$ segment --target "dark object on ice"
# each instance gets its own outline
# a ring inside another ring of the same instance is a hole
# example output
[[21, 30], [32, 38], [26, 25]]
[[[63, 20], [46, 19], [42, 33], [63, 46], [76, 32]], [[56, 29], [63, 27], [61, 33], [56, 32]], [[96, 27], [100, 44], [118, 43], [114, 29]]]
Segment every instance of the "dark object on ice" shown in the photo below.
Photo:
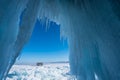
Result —
[[41, 62], [36, 63], [37, 66], [43, 66], [43, 63]]

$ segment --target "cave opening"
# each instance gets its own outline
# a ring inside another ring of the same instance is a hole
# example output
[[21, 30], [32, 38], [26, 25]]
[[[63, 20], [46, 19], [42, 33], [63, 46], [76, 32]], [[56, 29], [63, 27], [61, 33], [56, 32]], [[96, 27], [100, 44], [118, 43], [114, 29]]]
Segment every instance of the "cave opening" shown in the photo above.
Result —
[[[48, 74], [52, 76], [55, 75], [54, 79], [61, 77], [65, 78], [70, 79], [71, 75], [70, 74], [69, 59], [68, 45], [67, 40], [63, 40], [60, 36], [60, 25], [59, 25], [52, 21], [48, 21], [47, 23], [47, 19], [43, 20], [37, 20], [35, 24], [34, 29], [31, 36], [30, 40], [28, 42], [24, 47], [21, 52], [21, 53], [17, 59], [14, 66], [11, 69], [8, 75], [8, 77], [9, 79], [11, 75], [13, 78], [18, 75], [15, 74], [21, 74], [20, 78], [21, 77], [25, 75], [22, 73], [25, 73], [26, 75], [30, 75], [29, 72], [34, 74], [35, 76], [32, 78], [40, 78], [41, 80], [43, 77], [43, 75], [47, 77], [49, 77]], [[31, 67], [26, 67], [26, 65], [29, 66], [36, 66], [37, 68], [35, 69], [32, 67], [34, 71], [34, 72], [31, 71]], [[45, 71], [46, 73], [41, 75], [40, 73], [44, 72]], [[33, 73], [37, 71], [38, 73]], [[65, 77], [62, 76], [65, 75], [67, 76]], [[56, 75], [55, 73], [57, 73], [57, 77]], [[24, 79], [27, 78], [26, 76]], [[41, 68], [43, 67], [44, 69]], [[49, 79], [51, 79], [50, 77]], [[17, 70], [18, 69], [20, 70]], [[47, 72], [48, 71], [50, 72]], [[39, 77], [38, 76], [39, 75]], [[41, 78], [40, 77], [41, 76]]]
[[[30, 39], [24, 47], [22, 51], [20, 56], [18, 56], [22, 59], [18, 59], [17, 62], [21, 61], [21, 62], [25, 61], [29, 63], [31, 62], [25, 60], [27, 59], [24, 58], [28, 58], [25, 56], [30, 56], [31, 59], [34, 59], [32, 61], [35, 60], [35, 62], [39, 61], [48, 62], [52, 62], [61, 61], [59, 62], [63, 61], [68, 62], [68, 45], [67, 40], [63, 40], [60, 36], [60, 25], [59, 25], [52, 21], [48, 21], [47, 19], [43, 20], [37, 20], [35, 24], [34, 29], [33, 31]], [[38, 59], [39, 57], [43, 57], [43, 59]], [[28, 59], [29, 60], [31, 61], [32, 60]]]

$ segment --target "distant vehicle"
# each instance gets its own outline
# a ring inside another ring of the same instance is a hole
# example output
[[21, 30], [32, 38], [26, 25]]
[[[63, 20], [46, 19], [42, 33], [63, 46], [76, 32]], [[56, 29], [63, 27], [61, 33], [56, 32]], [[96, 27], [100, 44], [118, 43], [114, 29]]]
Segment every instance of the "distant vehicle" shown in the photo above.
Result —
[[37, 66], [43, 66], [43, 63], [41, 62], [36, 63]]

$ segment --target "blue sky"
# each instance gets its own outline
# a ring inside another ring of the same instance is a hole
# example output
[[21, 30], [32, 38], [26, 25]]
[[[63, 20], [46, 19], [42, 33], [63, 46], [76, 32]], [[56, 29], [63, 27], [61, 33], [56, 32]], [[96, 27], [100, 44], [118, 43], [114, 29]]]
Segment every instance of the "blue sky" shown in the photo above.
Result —
[[60, 26], [58, 25], [54, 22], [50, 22], [50, 26], [49, 29], [46, 29], [45, 24], [41, 24], [41, 22], [37, 20], [37, 22], [36, 22], [34, 30], [30, 39], [28, 43], [26, 44], [21, 53], [23, 54], [20, 55], [20, 59], [16, 61], [22, 63], [22, 62], [25, 63], [36, 62], [40, 61], [45, 62], [62, 61], [68, 61], [68, 48], [67, 41], [64, 41], [64, 43], [61, 39], [60, 41]]

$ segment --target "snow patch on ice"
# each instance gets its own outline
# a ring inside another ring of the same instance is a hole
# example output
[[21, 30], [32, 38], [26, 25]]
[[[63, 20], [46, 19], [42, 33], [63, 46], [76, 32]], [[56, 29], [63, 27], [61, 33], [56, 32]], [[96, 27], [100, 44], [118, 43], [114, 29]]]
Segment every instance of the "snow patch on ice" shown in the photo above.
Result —
[[70, 72], [69, 65], [70, 64], [46, 64], [48, 65], [38, 66], [23, 65], [14, 65], [10, 71], [8, 75], [7, 80], [75, 80], [75, 77], [70, 75], [69, 70]]

